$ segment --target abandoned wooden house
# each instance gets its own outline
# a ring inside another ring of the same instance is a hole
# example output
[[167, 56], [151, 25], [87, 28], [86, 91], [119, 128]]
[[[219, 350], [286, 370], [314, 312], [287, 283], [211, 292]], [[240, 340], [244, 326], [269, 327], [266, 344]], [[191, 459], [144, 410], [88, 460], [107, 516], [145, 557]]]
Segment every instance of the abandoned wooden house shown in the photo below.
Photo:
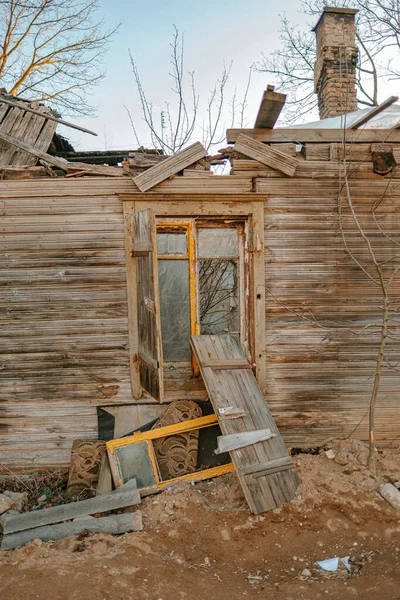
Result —
[[[189, 336], [232, 334], [239, 339], [250, 360], [260, 388], [288, 447], [313, 447], [332, 437], [367, 437], [368, 407], [379, 344], [382, 294], [364, 271], [371, 271], [369, 251], [354, 222], [347, 198], [350, 193], [361, 226], [369, 233], [380, 261], [391, 265], [400, 238], [400, 110], [391, 100], [377, 108], [357, 110], [355, 86], [356, 45], [353, 9], [326, 8], [316, 27], [318, 54], [315, 73], [321, 121], [298, 127], [274, 128], [286, 96], [270, 88], [265, 91], [253, 130], [227, 130], [227, 149], [211, 158], [199, 142], [170, 157], [137, 152], [107, 165], [106, 157], [72, 159], [48, 150], [57, 124], [49, 109], [4, 96], [0, 97], [0, 283], [0, 470], [34, 470], [68, 465], [74, 439], [98, 439], [100, 413], [114, 416], [116, 437], [158, 417], [166, 404], [181, 398], [204, 402], [208, 396]], [[396, 335], [387, 342], [387, 362], [381, 383], [376, 420], [377, 442], [392, 445], [400, 441], [400, 373], [388, 365], [399, 361]], [[227, 355], [223, 344], [215, 346], [209, 360], [242, 361]], [[230, 159], [231, 173], [215, 175], [210, 164]], [[390, 327], [394, 334], [399, 326], [395, 318]]]

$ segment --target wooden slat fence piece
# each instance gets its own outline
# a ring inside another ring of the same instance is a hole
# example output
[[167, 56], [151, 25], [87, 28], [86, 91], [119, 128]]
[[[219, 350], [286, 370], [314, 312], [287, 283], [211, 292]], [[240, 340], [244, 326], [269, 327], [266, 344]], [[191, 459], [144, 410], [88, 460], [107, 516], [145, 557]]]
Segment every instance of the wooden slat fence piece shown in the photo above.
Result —
[[42, 159], [48, 163], [66, 171], [68, 167], [68, 161], [64, 159], [55, 157], [48, 154], [26, 143], [0, 131], [0, 140], [9, 144], [32, 155]]
[[140, 510], [134, 513], [120, 514], [99, 518], [92, 518], [76, 521], [65, 522], [12, 533], [4, 536], [2, 542], [1, 549], [12, 549], [25, 544], [35, 539], [39, 539], [44, 542], [51, 541], [56, 541], [68, 537], [78, 535], [84, 531], [88, 531], [95, 533], [121, 534], [133, 531], [139, 531], [143, 530], [142, 514]]
[[135, 479], [131, 481], [112, 492], [89, 499], [70, 503], [45, 509], [28, 512], [5, 518], [3, 525], [3, 533], [7, 534], [15, 532], [39, 527], [75, 518], [94, 514], [100, 512], [104, 512], [135, 505], [140, 503], [140, 495], [137, 488]]
[[391, 96], [383, 102], [377, 106], [372, 107], [368, 112], [357, 119], [353, 124], [348, 127], [350, 129], [356, 129], [365, 124], [371, 119], [378, 114], [379, 114], [388, 107], [395, 103], [399, 99], [398, 96]]
[[145, 192], [158, 184], [186, 168], [207, 155], [207, 151], [200, 142], [196, 142], [187, 148], [168, 158], [150, 168], [133, 179], [140, 191]]
[[[12, 101], [5, 98], [4, 95], [0, 95], [0, 104], [16, 107], [24, 111], [32, 114], [41, 116], [40, 110], [36, 109], [32, 109], [31, 107], [24, 103], [13, 100]], [[97, 133], [91, 131], [82, 127], [63, 120], [55, 117], [51, 114], [47, 114], [46, 118], [56, 123], [61, 124], [66, 126], [92, 135], [97, 137]]]
[[256, 128], [263, 128], [272, 129], [276, 122], [286, 101], [286, 95], [274, 91], [274, 86], [268, 86], [263, 95], [254, 126]]
[[299, 163], [298, 159], [289, 156], [282, 152], [255, 140], [245, 135], [240, 134], [236, 142], [234, 148], [239, 152], [255, 160], [272, 168], [282, 172], [287, 175], [293, 176]]
[[[240, 344], [229, 335], [201, 335], [191, 337], [191, 344], [197, 360], [212, 404], [219, 421], [222, 433], [227, 435], [269, 428], [276, 437], [231, 452], [231, 457], [236, 469], [250, 509], [256, 514], [276, 508], [293, 498], [300, 480], [270, 412], [253, 373], [250, 369], [216, 369], [203, 365], [210, 362], [246, 359], [244, 351]], [[221, 418], [219, 409], [230, 406], [240, 409], [245, 413], [243, 417], [229, 420]], [[258, 476], [261, 471], [267, 469], [271, 465], [273, 469], [277, 468], [274, 461], [282, 458], [283, 469]], [[285, 470], [289, 463], [289, 468]]]

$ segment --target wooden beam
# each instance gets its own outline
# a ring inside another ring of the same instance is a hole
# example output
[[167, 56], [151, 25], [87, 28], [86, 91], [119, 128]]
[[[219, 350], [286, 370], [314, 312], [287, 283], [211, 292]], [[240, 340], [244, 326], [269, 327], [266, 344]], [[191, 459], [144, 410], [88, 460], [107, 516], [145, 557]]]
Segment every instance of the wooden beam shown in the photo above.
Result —
[[390, 96], [389, 98], [377, 106], [373, 107], [365, 114], [359, 117], [352, 125], [347, 128], [349, 129], [356, 129], [366, 123], [375, 116], [379, 114], [388, 107], [395, 103], [399, 99], [398, 96]]
[[72, 162], [68, 161], [67, 165], [68, 169], [68, 172], [76, 172], [76, 171], [84, 173], [109, 177], [121, 177], [124, 175], [122, 167], [118, 167], [105, 165], [97, 165], [78, 162]]
[[249, 136], [242, 134], [239, 135], [234, 147], [237, 151], [253, 159], [274, 169], [282, 172], [289, 176], [293, 176], [299, 163], [299, 160], [288, 155], [249, 137]]
[[1, 140], [21, 150], [23, 150], [45, 161], [50, 164], [59, 168], [67, 172], [68, 166], [68, 161], [62, 158], [57, 158], [39, 150], [32, 146], [26, 143], [0, 131], [0, 140]]
[[140, 503], [140, 495], [137, 489], [136, 481], [133, 480], [113, 492], [85, 500], [40, 510], [37, 510], [7, 517], [4, 521], [3, 526], [3, 533], [7, 534], [28, 529], [31, 529], [67, 520], [94, 514], [100, 512], [106, 512], [135, 505]]
[[[273, 130], [263, 129], [227, 129], [227, 142], [232, 144], [236, 142], [240, 134], [244, 134], [260, 142], [268, 143], [279, 142], [307, 143], [308, 142], [319, 143], [342, 142], [343, 134], [343, 129], [304, 129], [278, 128]], [[400, 129], [366, 129], [358, 130], [346, 129], [344, 132], [346, 142], [357, 143], [365, 142], [370, 143], [400, 142]]]
[[272, 129], [274, 126], [286, 101], [286, 95], [274, 91], [274, 86], [268, 86], [266, 91], [264, 91], [263, 95], [256, 119], [254, 128], [267, 129]]
[[55, 117], [50, 114], [41, 112], [31, 108], [20, 102], [14, 101], [9, 100], [4, 98], [4, 96], [0, 96], [0, 102], [15, 107], [19, 108], [25, 111], [42, 117], [46, 119], [66, 126], [89, 134], [97, 137], [97, 133], [93, 132], [92, 131], [71, 123]]
[[139, 189], [144, 192], [186, 168], [207, 155], [207, 151], [200, 142], [196, 142], [187, 148], [168, 158], [132, 179]]
[[78, 521], [72, 521], [45, 526], [17, 532], [5, 535], [2, 542], [1, 549], [11, 549], [24, 545], [32, 540], [39, 539], [44, 542], [61, 540], [67, 537], [79, 535], [84, 531], [88, 531], [95, 533], [121, 534], [133, 531], [139, 531], [143, 530], [142, 514], [140, 510], [133, 513], [118, 514], [100, 518], [89, 518]]

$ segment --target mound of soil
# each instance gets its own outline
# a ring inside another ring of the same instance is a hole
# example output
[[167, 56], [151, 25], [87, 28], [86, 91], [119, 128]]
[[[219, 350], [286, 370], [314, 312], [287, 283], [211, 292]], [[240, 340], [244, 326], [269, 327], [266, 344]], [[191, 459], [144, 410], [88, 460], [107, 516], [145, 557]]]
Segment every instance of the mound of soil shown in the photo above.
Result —
[[[371, 474], [365, 466], [365, 445], [358, 441], [348, 440], [330, 445], [336, 458], [328, 459], [324, 450], [317, 454], [300, 454], [293, 457], [302, 479], [296, 498], [275, 511], [256, 516], [250, 514], [235, 473], [197, 484], [178, 484], [156, 496], [146, 498], [141, 505], [144, 518], [144, 531], [116, 537], [100, 534], [75, 537], [57, 542], [42, 543], [37, 540], [20, 549], [0, 552], [0, 577], [2, 596], [8, 600], [47, 598], [54, 600], [111, 600], [133, 598], [140, 600], [198, 600], [211, 597], [215, 600], [247, 598], [275, 598], [302, 600], [354, 598], [394, 600], [400, 598], [400, 534], [399, 513], [377, 494], [379, 483], [400, 480], [400, 454], [396, 450], [377, 453], [377, 475]], [[343, 568], [333, 573], [323, 572], [315, 562], [336, 556], [350, 556], [350, 570]]]

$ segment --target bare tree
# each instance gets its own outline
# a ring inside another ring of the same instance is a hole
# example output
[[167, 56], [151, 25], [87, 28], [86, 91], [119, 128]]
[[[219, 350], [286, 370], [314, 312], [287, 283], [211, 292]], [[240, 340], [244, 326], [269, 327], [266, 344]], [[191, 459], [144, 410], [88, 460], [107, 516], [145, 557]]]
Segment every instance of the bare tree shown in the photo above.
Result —
[[113, 35], [117, 30], [119, 25], [109, 29], [105, 28], [102, 20], [98, 18], [99, 0], [2, 0], [0, 4], [0, 81], [9, 93], [35, 101], [51, 101], [52, 106], [65, 114], [93, 114], [93, 108], [88, 101], [88, 94], [92, 89], [104, 76], [101, 65], [105, 52]]
[[360, 53], [357, 71], [358, 100], [361, 105], [373, 106], [378, 104], [379, 82], [400, 76], [399, 62], [390, 57], [396, 54], [400, 57], [400, 5], [398, 0], [300, 0], [301, 12], [313, 18], [306, 30], [290, 22], [286, 16], [282, 16], [280, 32], [281, 47], [268, 55], [264, 55], [258, 65], [258, 70], [272, 75], [279, 89], [284, 89], [289, 97], [284, 114], [289, 123], [299, 120], [317, 108], [317, 101], [314, 91], [313, 69], [316, 58], [315, 36], [310, 30], [325, 5], [358, 8], [356, 17], [357, 43]]
[[[343, 126], [342, 130], [341, 161], [342, 167], [341, 172], [343, 177], [338, 198], [338, 205], [339, 225], [346, 253], [378, 291], [381, 299], [380, 309], [381, 313], [380, 324], [371, 322], [369, 326], [368, 335], [374, 335], [378, 334], [379, 346], [373, 378], [373, 386], [369, 403], [369, 456], [368, 465], [371, 470], [375, 471], [375, 415], [380, 386], [384, 368], [397, 369], [398, 364], [392, 364], [387, 356], [386, 349], [388, 340], [392, 339], [398, 343], [400, 339], [396, 332], [396, 325], [398, 321], [398, 313], [400, 309], [400, 297], [396, 293], [395, 287], [397, 275], [400, 269], [400, 254], [398, 250], [400, 241], [395, 239], [393, 231], [387, 231], [381, 223], [391, 219], [390, 206], [392, 202], [387, 191], [391, 182], [390, 178], [386, 187], [386, 192], [379, 197], [372, 200], [369, 213], [360, 214], [353, 200], [350, 186], [351, 171], [346, 156], [346, 130]], [[362, 241], [361, 253], [357, 239]], [[345, 205], [348, 210], [346, 215], [344, 209]], [[362, 248], [366, 248], [366, 253], [362, 252]], [[393, 163], [392, 169], [396, 169]]]
[[[192, 140], [195, 136], [201, 139], [204, 146], [209, 149], [221, 143], [225, 138], [226, 123], [230, 107], [230, 116], [229, 123], [232, 127], [236, 122], [240, 126], [244, 126], [244, 116], [251, 79], [252, 68], [251, 66], [246, 87], [241, 102], [237, 96], [236, 89], [230, 102], [227, 96], [227, 92], [233, 61], [228, 64], [223, 63], [221, 74], [214, 83], [210, 91], [203, 111], [200, 106], [200, 97], [196, 88], [194, 71], [185, 71], [185, 60], [184, 35], [174, 26], [171, 48], [170, 59], [171, 69], [169, 73], [172, 83], [172, 90], [175, 100], [171, 103], [166, 101], [161, 111], [156, 109], [153, 102], [149, 100], [144, 89], [138, 67], [131, 53], [129, 53], [135, 82], [141, 106], [141, 117], [144, 121], [150, 134], [153, 146], [168, 154], [172, 154], [179, 151]], [[126, 107], [137, 143], [140, 145], [135, 120], [130, 110]]]

